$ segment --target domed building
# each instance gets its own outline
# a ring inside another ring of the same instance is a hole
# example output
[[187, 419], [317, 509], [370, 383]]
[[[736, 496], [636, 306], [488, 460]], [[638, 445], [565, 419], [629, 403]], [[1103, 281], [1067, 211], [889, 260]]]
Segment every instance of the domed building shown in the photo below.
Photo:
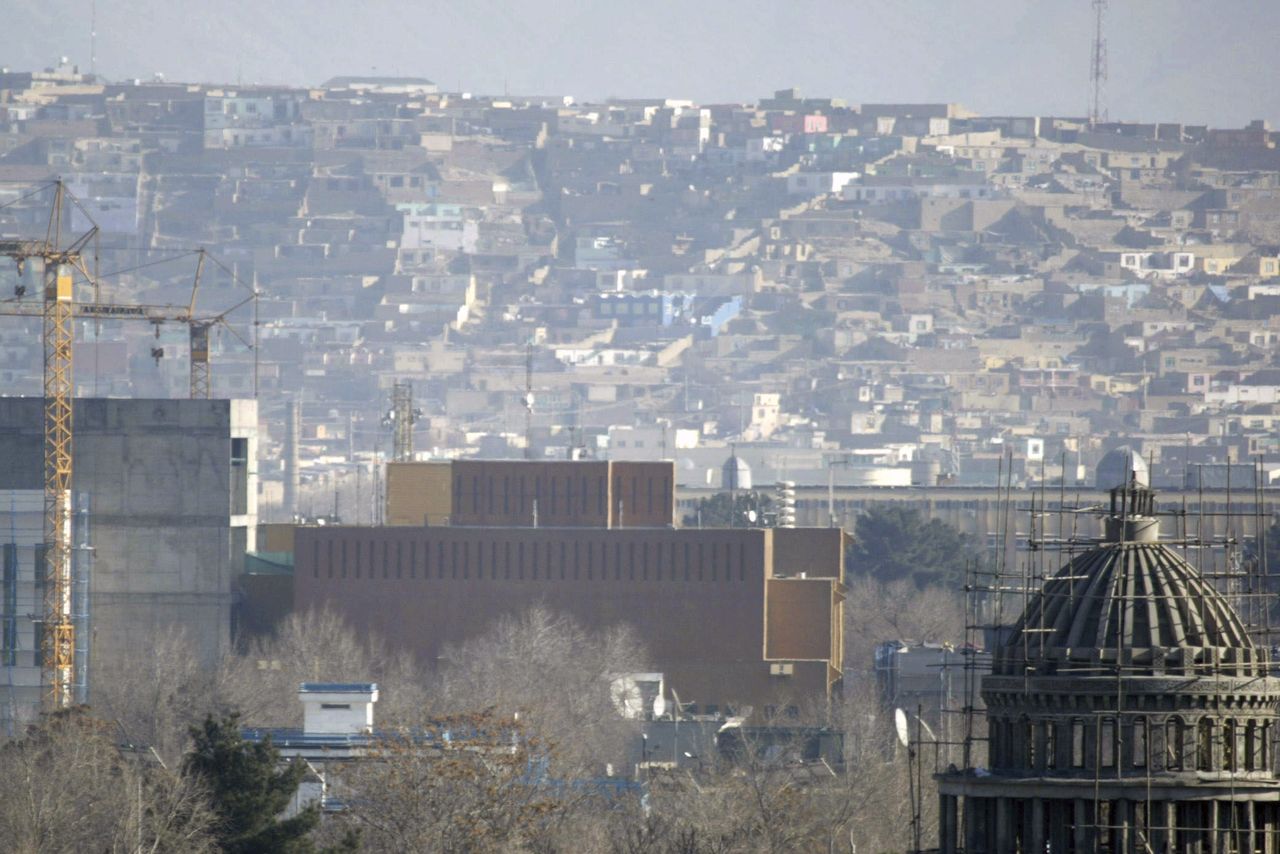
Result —
[[1149, 468], [1145, 459], [1129, 446], [1120, 446], [1106, 453], [1095, 468], [1095, 488], [1103, 491], [1127, 487], [1132, 484], [1140, 486], [1150, 486]]
[[992, 672], [981, 681], [988, 726], [988, 766], [938, 774], [941, 852], [988, 852], [1275, 852], [1280, 850], [1280, 788], [1273, 748], [1280, 682], [1272, 676], [1267, 650], [1255, 646], [1233, 606], [1189, 563], [1159, 540], [1153, 493], [1143, 488], [1113, 489], [1106, 541], [1069, 562], [1033, 597], [1010, 634], [993, 653]]
[[753, 486], [751, 467], [743, 460], [737, 456], [735, 451], [725, 462], [722, 467], [721, 489], [725, 491], [751, 490]]

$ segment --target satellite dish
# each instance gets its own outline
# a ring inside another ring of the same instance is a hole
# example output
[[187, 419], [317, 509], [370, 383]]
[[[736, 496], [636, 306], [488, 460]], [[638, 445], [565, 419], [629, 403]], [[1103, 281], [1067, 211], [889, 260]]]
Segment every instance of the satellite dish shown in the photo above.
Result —
[[909, 746], [909, 731], [907, 715], [902, 708], [896, 708], [894, 712], [894, 721], [897, 738], [904, 747]]
[[753, 509], [747, 511], [747, 517], [749, 521], [753, 523], [757, 521], [758, 515], [756, 511]]
[[654, 718], [660, 718], [664, 716], [666, 712], [666, 702], [664, 697], [660, 694], [655, 696], [652, 709]]

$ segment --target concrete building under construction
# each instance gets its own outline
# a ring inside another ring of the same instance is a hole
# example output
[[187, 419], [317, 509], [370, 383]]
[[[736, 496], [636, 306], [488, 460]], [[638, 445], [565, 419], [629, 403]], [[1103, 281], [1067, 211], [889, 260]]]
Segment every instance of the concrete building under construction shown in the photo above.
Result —
[[[228, 650], [233, 583], [246, 551], [253, 548], [256, 529], [256, 402], [241, 400], [176, 400], [76, 399], [74, 409], [75, 432], [74, 491], [81, 499], [83, 512], [92, 522], [92, 573], [85, 605], [92, 618], [86, 643], [91, 695], [94, 667], [117, 666], [145, 653], [157, 632], [173, 625], [185, 629], [206, 661]], [[43, 410], [40, 398], [0, 398], [0, 490], [39, 491], [42, 487]], [[0, 505], [0, 520], [7, 514], [20, 525], [21, 514]]]

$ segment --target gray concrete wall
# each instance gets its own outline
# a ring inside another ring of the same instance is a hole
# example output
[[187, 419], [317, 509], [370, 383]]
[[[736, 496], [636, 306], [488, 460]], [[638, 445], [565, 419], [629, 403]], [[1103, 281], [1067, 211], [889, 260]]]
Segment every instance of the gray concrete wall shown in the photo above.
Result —
[[[183, 625], [208, 661], [229, 649], [231, 589], [256, 525], [256, 405], [254, 401], [82, 399], [75, 401], [73, 489], [89, 496], [95, 550], [90, 598], [93, 660], [96, 669], [146, 654], [155, 633], [172, 624]], [[41, 489], [42, 483], [43, 402], [36, 398], [0, 398], [0, 489]], [[245, 438], [245, 478], [232, 477], [232, 437]], [[248, 496], [234, 516], [233, 483], [243, 480]]]

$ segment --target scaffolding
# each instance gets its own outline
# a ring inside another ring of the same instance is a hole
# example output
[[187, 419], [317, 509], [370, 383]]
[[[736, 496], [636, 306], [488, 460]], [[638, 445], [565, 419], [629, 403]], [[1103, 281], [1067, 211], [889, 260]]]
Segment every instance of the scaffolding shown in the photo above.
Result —
[[[15, 737], [41, 713], [41, 685], [45, 547], [43, 537], [41, 490], [6, 490], [0, 493], [0, 509], [9, 517], [0, 527], [0, 561], [3, 592], [0, 596], [0, 692], [0, 736]], [[71, 515], [71, 621], [75, 630], [75, 665], [71, 680], [71, 701], [77, 705], [89, 702], [90, 655], [90, 607], [89, 590], [93, 559], [88, 495], [76, 492]]]
[[[1010, 467], [1002, 468], [998, 540], [1002, 544], [990, 564], [970, 566], [965, 578], [966, 628], [959, 707], [940, 709], [943, 720], [960, 719], [936, 734], [926, 728], [919, 711], [911, 730], [913, 833], [917, 850], [932, 849], [924, 792], [928, 768], [939, 782], [938, 851], [1280, 852], [1280, 788], [1275, 753], [1280, 686], [1272, 659], [1277, 583], [1267, 557], [1268, 528], [1272, 522], [1260, 459], [1243, 491], [1227, 483], [1225, 503], [1182, 495], [1177, 504], [1163, 505], [1136, 483], [1115, 491], [1110, 505], [1084, 504], [1062, 484], [1014, 492]], [[1175, 609], [1202, 635], [1164, 638], [1171, 650], [1107, 649], [1092, 657], [1050, 651], [1057, 597], [1088, 609], [1086, 598], [1106, 599], [1121, 639], [1139, 630], [1157, 633], [1158, 609]], [[1115, 585], [1098, 594], [1089, 585], [1097, 550], [1154, 535], [1140, 526], [1158, 527], [1158, 541], [1187, 566], [1190, 585], [1144, 590], [1138, 569], [1117, 570]], [[1223, 601], [1238, 615], [1245, 637], [1224, 652], [1204, 638], [1233, 619], [1220, 613]], [[951, 792], [994, 791], [1003, 786], [988, 815], [960, 807]], [[1155, 678], [1176, 672], [1167, 698], [1137, 697]], [[1177, 697], [1194, 697], [1201, 713], [1182, 714]], [[1186, 664], [1166, 667], [1179, 645]]]

